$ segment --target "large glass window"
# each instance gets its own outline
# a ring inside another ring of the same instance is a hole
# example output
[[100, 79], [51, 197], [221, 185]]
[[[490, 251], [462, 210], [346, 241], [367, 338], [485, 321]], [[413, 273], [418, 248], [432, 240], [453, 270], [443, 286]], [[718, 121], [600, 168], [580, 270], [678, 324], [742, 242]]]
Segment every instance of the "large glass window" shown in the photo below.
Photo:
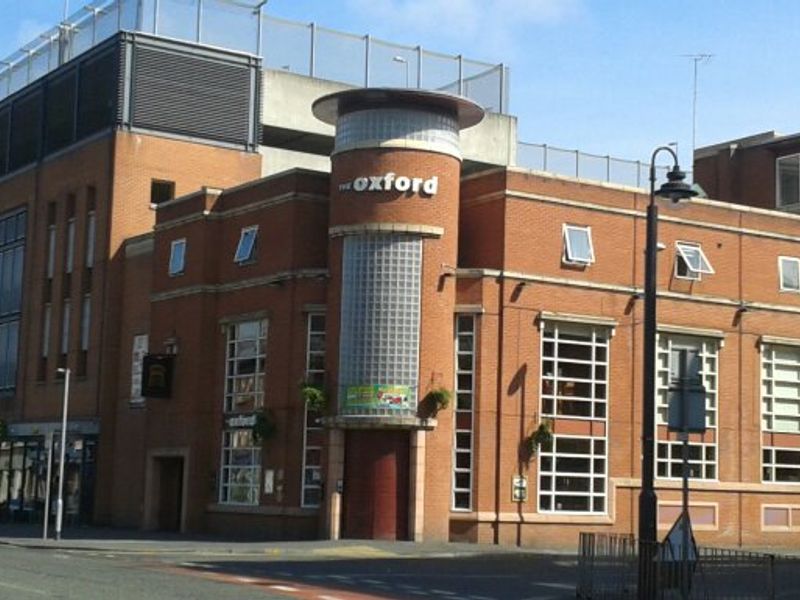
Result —
[[9, 392], [15, 390], [18, 361], [20, 315], [22, 306], [22, 282], [26, 229], [26, 211], [16, 211], [13, 213], [0, 216], [0, 393]]
[[682, 463], [681, 442], [669, 440], [667, 431], [669, 407], [668, 403], [670, 382], [678, 379], [681, 358], [686, 350], [695, 358], [690, 363], [697, 372], [686, 374], [691, 377], [698, 376], [705, 389], [706, 426], [709, 431], [705, 438], [713, 441], [689, 441], [689, 477], [695, 479], [716, 479], [718, 468], [717, 434], [718, 410], [718, 340], [682, 335], [660, 334], [658, 338], [656, 373], [657, 382], [656, 419], [658, 434], [656, 458], [656, 475], [661, 478], [682, 478]]
[[223, 430], [220, 502], [228, 504], [240, 504], [253, 505], [258, 504], [259, 496], [259, 477], [261, 465], [261, 449], [260, 444], [255, 442], [252, 430], [248, 429]]
[[543, 415], [600, 419], [605, 419], [607, 413], [609, 328], [602, 326], [597, 327], [571, 323], [549, 322], [544, 325], [542, 340], [542, 367], [541, 394]]
[[605, 439], [559, 435], [554, 435], [552, 441], [541, 446], [539, 453], [539, 509], [544, 512], [583, 512], [604, 513], [606, 509], [606, 491], [607, 451]]
[[[303, 466], [303, 471], [301, 495], [301, 503], [303, 507], [319, 507], [322, 497], [322, 450], [324, 435], [324, 431], [319, 422], [321, 415], [304, 407]], [[307, 326], [306, 363], [306, 383], [322, 388], [325, 382], [326, 324], [326, 317], [324, 313], [312, 313], [308, 315]]]
[[762, 427], [765, 432], [773, 432], [800, 434], [800, 347], [768, 344], [764, 344], [762, 348], [762, 383], [761, 388], [762, 410]]
[[456, 318], [455, 339], [456, 380], [455, 384], [456, 398], [454, 409], [454, 422], [453, 488], [452, 505], [453, 510], [472, 510], [473, 468], [474, 413], [475, 377], [475, 355], [476, 351], [475, 336], [475, 315], [458, 315]]
[[800, 154], [788, 156], [777, 158], [777, 194], [776, 203], [777, 207], [782, 208], [797, 207], [800, 203]]
[[263, 320], [237, 322], [228, 326], [226, 385], [225, 392], [224, 407], [225, 413], [238, 412], [249, 413], [263, 407], [263, 389], [265, 369], [267, 322]]

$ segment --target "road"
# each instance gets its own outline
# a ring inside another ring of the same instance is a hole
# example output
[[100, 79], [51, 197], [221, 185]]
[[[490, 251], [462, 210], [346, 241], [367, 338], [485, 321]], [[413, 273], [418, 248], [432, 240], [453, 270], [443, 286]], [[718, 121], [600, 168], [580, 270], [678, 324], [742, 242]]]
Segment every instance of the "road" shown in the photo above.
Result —
[[559, 600], [575, 597], [575, 560], [571, 557], [524, 554], [483, 554], [475, 556], [398, 557], [368, 548], [351, 547], [311, 551], [306, 555], [289, 559], [271, 550], [263, 554], [222, 552], [124, 552], [23, 548], [0, 545], [0, 599], [27, 600], [53, 599], [98, 600], [251, 600], [277, 599], [314, 600], [424, 600]]

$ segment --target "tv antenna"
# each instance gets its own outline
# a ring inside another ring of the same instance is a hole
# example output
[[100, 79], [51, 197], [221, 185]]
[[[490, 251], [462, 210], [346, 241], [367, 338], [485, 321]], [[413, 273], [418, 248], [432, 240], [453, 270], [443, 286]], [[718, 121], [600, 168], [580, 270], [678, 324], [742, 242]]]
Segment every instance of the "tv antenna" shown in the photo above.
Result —
[[693, 90], [692, 113], [692, 159], [693, 161], [696, 145], [696, 126], [697, 104], [698, 76], [698, 66], [704, 63], [708, 63], [716, 55], [708, 53], [699, 53], [695, 54], [685, 54], [681, 56], [691, 59], [693, 62]]

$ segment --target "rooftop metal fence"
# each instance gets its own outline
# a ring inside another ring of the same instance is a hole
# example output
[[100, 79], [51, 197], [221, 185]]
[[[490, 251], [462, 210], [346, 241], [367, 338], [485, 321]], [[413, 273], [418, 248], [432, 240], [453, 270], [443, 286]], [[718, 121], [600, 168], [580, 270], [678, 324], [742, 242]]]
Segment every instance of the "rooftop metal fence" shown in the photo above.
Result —
[[508, 69], [504, 66], [431, 51], [418, 46], [407, 46], [377, 39], [367, 35], [356, 35], [318, 26], [314, 23], [302, 23], [270, 17], [262, 11], [264, 3], [257, 0], [95, 0], [8, 57], [0, 62], [0, 100], [17, 91], [121, 30], [135, 31], [259, 55], [266, 68], [283, 70], [358, 86], [404, 87], [448, 91], [466, 96], [490, 111], [505, 113], [508, 108]]
[[[643, 188], [649, 186], [649, 163], [616, 158], [608, 155], [598, 155], [541, 144], [518, 142], [517, 151], [517, 165], [524, 168], [548, 172], [566, 176], [610, 183], [632, 187]], [[657, 181], [663, 181], [670, 167], [659, 165], [656, 169]], [[691, 181], [691, 172], [687, 172], [687, 179]]]

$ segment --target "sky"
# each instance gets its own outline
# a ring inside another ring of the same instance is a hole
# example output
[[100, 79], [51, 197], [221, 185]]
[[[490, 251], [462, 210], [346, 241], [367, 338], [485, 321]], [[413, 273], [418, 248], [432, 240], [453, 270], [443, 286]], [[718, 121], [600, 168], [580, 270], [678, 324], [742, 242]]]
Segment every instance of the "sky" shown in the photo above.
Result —
[[[800, 132], [800, 2], [790, 0], [456, 0], [270, 0], [265, 10], [270, 15], [396, 42], [506, 65], [510, 67], [510, 112], [518, 117], [519, 140], [647, 162], [654, 147], [676, 141], [683, 166], [689, 167], [692, 146], [693, 60], [687, 55], [710, 54], [711, 58], [698, 64], [696, 139], [698, 147], [770, 130], [788, 134]], [[65, 0], [0, 0], [0, 60], [60, 20]], [[71, 13], [85, 3], [80, 0], [70, 1]]]

